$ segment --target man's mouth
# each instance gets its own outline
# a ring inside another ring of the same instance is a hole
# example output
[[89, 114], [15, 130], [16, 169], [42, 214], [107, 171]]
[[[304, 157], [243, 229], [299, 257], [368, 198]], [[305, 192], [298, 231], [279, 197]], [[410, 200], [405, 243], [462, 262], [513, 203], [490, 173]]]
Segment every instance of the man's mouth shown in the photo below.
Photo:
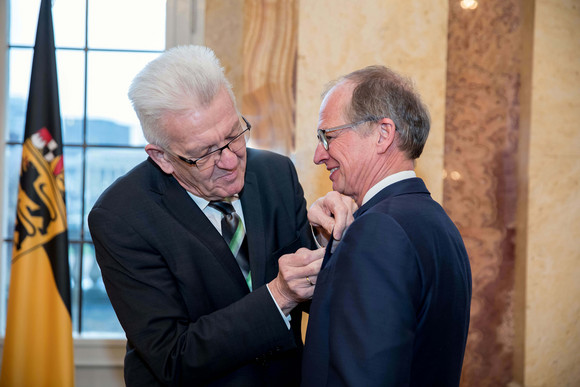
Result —
[[332, 179], [332, 177], [333, 173], [339, 169], [340, 168], [336, 167], [331, 169], [330, 168], [330, 173], [329, 178]]
[[238, 170], [236, 169], [234, 169], [221, 174], [217, 179], [224, 179], [227, 181], [232, 181], [236, 179], [238, 174]]

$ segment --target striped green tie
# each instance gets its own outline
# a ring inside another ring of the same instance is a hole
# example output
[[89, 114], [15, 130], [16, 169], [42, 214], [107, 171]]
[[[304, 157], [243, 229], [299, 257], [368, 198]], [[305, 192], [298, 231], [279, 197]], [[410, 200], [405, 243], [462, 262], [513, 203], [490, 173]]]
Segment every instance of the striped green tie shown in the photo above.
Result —
[[239, 216], [235, 211], [231, 203], [223, 201], [214, 201], [207, 204], [211, 207], [221, 212], [223, 216], [221, 221], [222, 235], [228, 245], [238, 264], [243, 274], [249, 289], [252, 290], [251, 276], [248, 253], [247, 242], [247, 238], [245, 238], [245, 230], [242, 222]]

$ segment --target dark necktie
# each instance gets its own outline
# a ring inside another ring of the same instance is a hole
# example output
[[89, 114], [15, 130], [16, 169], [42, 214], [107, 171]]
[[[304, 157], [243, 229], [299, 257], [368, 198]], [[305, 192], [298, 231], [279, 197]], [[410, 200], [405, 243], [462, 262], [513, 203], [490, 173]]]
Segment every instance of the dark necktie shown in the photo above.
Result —
[[223, 201], [214, 201], [207, 204], [222, 213], [221, 227], [222, 231], [222, 236], [228, 245], [238, 264], [243, 274], [249, 289], [252, 290], [251, 280], [251, 276], [248, 253], [247, 240], [243, 224], [239, 216], [235, 211], [231, 203]]

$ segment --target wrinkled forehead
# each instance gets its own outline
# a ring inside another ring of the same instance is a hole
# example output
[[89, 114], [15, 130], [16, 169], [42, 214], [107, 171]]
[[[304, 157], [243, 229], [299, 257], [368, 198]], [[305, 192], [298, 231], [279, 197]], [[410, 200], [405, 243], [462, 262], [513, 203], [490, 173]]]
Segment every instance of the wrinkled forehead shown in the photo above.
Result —
[[332, 122], [348, 119], [346, 117], [355, 85], [351, 82], [346, 80], [335, 85], [326, 93], [320, 107], [319, 116], [319, 123], [324, 122]]
[[164, 126], [169, 137], [181, 137], [184, 135], [193, 133], [199, 135], [209, 132], [218, 132], [221, 134], [227, 134], [239, 126], [240, 121], [238, 112], [230, 94], [224, 89], [218, 93], [210, 103], [203, 106], [199, 106], [192, 104], [191, 108], [187, 108], [179, 111], [168, 112], [164, 117]]

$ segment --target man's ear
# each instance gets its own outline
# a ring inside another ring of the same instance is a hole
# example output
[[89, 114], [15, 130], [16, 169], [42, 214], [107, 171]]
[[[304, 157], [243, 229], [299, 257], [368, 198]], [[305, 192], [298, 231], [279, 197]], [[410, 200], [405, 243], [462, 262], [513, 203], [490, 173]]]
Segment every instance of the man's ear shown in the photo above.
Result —
[[165, 157], [165, 153], [163, 149], [155, 145], [147, 144], [145, 148], [146, 152], [151, 158], [164, 172], [168, 174], [172, 174], [174, 170], [173, 166]]
[[394, 122], [389, 118], [383, 118], [378, 122], [379, 128], [378, 132], [379, 134], [376, 145], [380, 153], [384, 153], [395, 141], [396, 127]]

